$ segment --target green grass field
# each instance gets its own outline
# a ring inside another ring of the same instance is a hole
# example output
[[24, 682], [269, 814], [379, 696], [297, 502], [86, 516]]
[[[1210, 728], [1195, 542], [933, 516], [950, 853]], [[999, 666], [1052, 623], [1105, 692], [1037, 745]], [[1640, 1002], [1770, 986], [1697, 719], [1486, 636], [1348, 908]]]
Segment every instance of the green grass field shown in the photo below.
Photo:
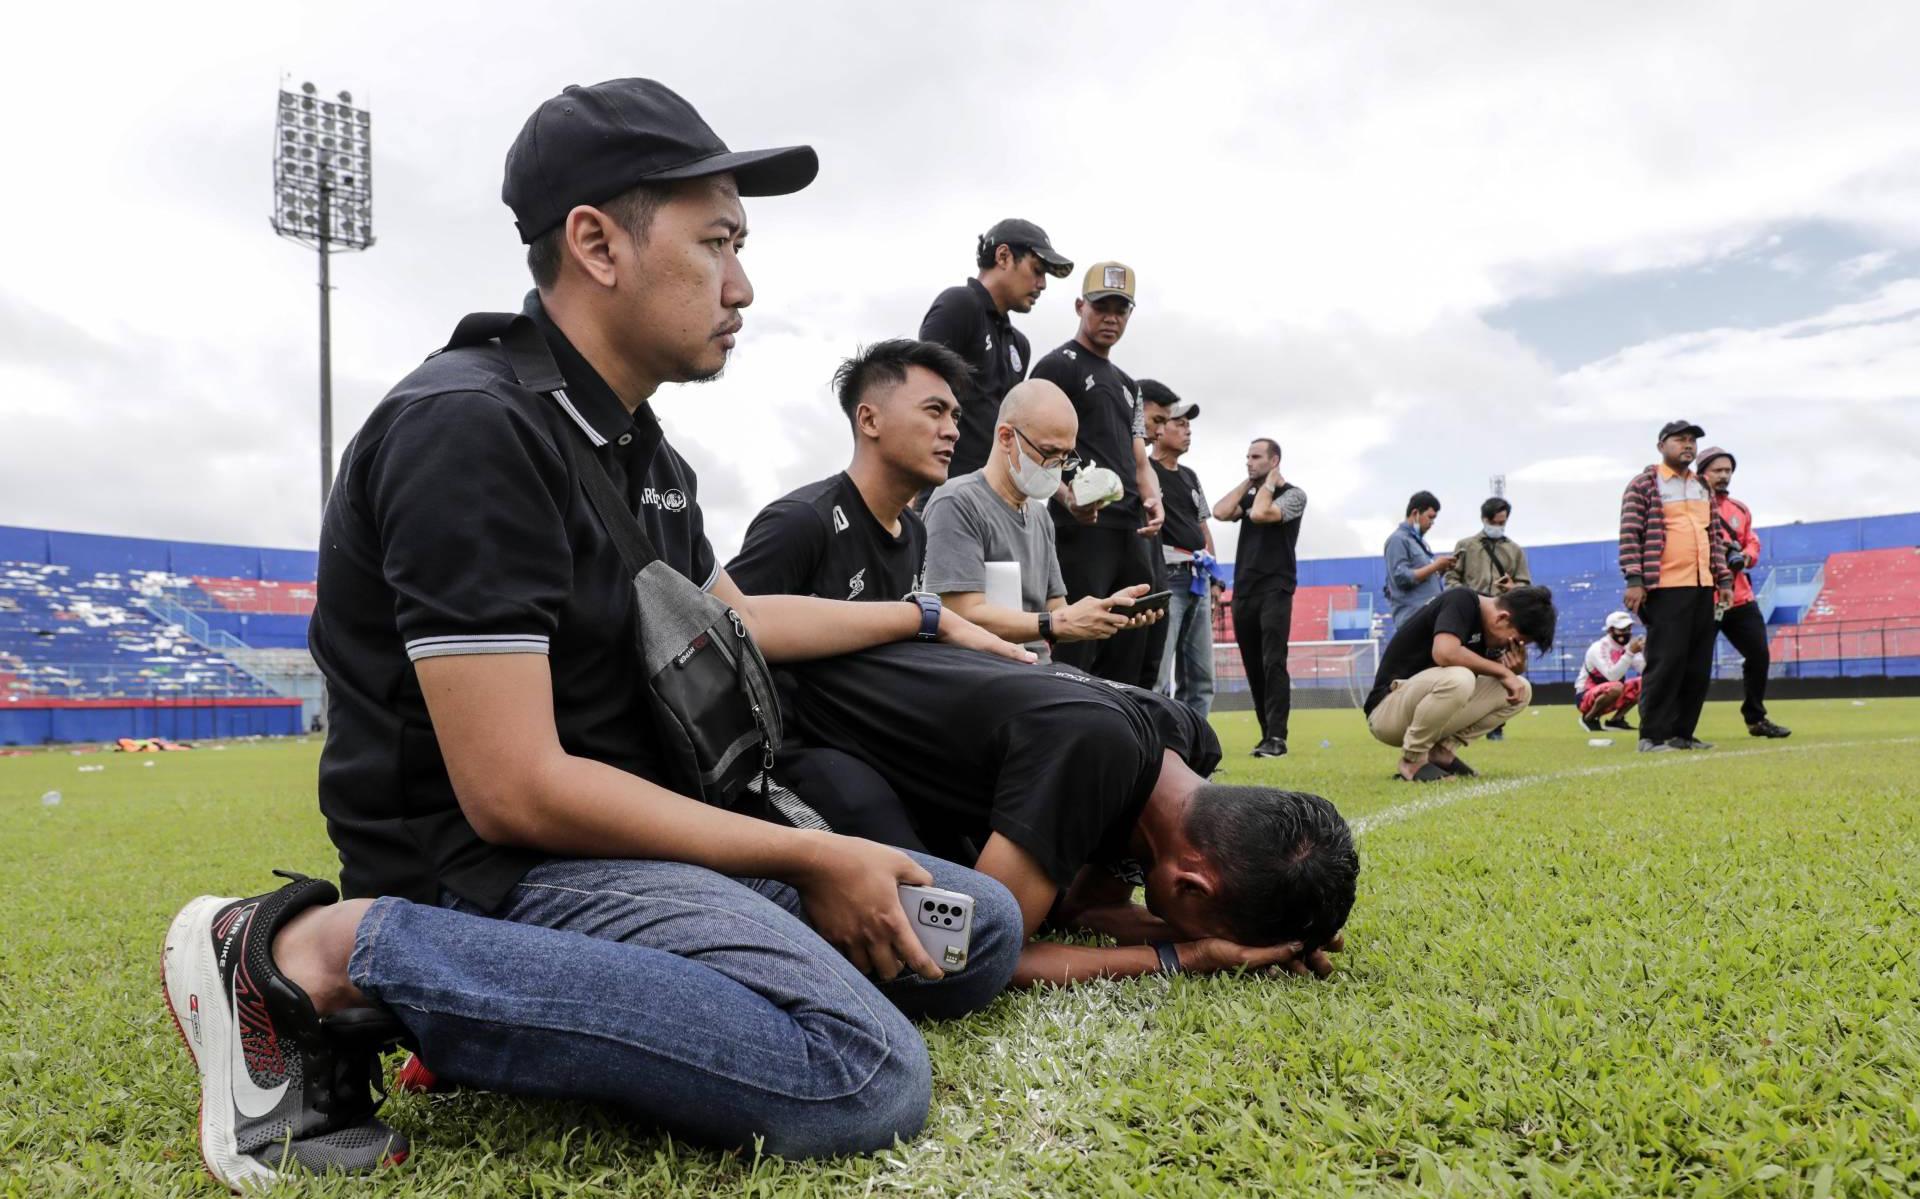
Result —
[[[1626, 737], [1596, 750], [1564, 706], [1520, 719], [1504, 744], [1473, 748], [1482, 780], [1417, 789], [1388, 782], [1393, 753], [1372, 743], [1354, 712], [1297, 712], [1291, 758], [1255, 765], [1250, 716], [1220, 715], [1230, 781], [1272, 781], [1327, 794], [1361, 830], [1362, 877], [1341, 970], [1329, 983], [1265, 977], [1159, 978], [1005, 997], [982, 1017], [927, 1029], [936, 1072], [935, 1111], [921, 1139], [873, 1159], [798, 1165], [689, 1148], [600, 1109], [466, 1094], [394, 1097], [387, 1115], [414, 1139], [413, 1160], [377, 1179], [303, 1183], [312, 1195], [544, 1196], [762, 1194], [1084, 1195], [1314, 1193], [1566, 1195], [1911, 1195], [1920, 1192], [1920, 983], [1920, 700], [1778, 704], [1791, 741], [1748, 740], [1731, 705], [1713, 705], [1701, 731], [1717, 752], [1639, 757]], [[317, 744], [293, 742], [153, 757], [49, 753], [0, 762], [0, 1196], [215, 1194], [194, 1147], [195, 1078], [162, 1006], [156, 975], [161, 936], [172, 911], [195, 893], [253, 894], [276, 865], [332, 876], [336, 863], [311, 799]]]

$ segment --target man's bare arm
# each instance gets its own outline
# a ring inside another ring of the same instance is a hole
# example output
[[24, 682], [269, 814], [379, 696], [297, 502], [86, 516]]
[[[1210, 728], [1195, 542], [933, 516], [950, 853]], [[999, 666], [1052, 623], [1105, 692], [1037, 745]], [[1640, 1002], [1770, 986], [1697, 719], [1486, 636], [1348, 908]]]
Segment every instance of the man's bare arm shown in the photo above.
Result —
[[[1005, 884], [1021, 907], [1027, 944], [1023, 948], [1010, 985], [1026, 988], [1042, 984], [1063, 985], [1098, 978], [1132, 977], [1159, 971], [1158, 954], [1149, 946], [1099, 947], [1076, 946], [1031, 941], [1060, 892], [1033, 855], [997, 832], [989, 837], [975, 868]], [[1293, 963], [1302, 951], [1297, 943], [1261, 948], [1238, 947], [1215, 937], [1200, 941], [1182, 942], [1175, 947], [1184, 968], [1197, 974], [1238, 967], [1257, 969]]]
[[[852, 602], [790, 595], [745, 596], [723, 570], [712, 588], [712, 594], [739, 612], [753, 639], [770, 662], [795, 662], [835, 656], [914, 637], [920, 626], [921, 613], [913, 603]], [[1034, 654], [983, 629], [951, 610], [943, 611], [939, 631], [941, 641], [1027, 663], [1035, 661]]]
[[1230, 522], [1236, 522], [1242, 519], [1243, 514], [1240, 508], [1241, 501], [1251, 488], [1259, 484], [1262, 480], [1246, 479], [1220, 498], [1214, 505], [1211, 513], [1214, 519]]
[[940, 595], [946, 608], [990, 633], [1011, 642], [1023, 643], [1039, 639], [1037, 614], [991, 604], [987, 600], [984, 592], [947, 592]]

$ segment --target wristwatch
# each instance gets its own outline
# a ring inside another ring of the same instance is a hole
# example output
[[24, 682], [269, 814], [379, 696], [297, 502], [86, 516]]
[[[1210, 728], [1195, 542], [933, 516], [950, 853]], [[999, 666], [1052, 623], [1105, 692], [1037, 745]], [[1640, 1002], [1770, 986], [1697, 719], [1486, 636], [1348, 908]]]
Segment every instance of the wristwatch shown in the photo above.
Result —
[[1151, 942], [1151, 947], [1155, 952], [1158, 959], [1160, 973], [1169, 974], [1178, 974], [1183, 972], [1176, 946], [1169, 942]]
[[1053, 627], [1051, 612], [1043, 610], [1037, 613], [1037, 629], [1040, 639], [1049, 646], [1057, 644], [1057, 640]]
[[916, 592], [906, 598], [917, 604], [921, 613], [921, 623], [916, 635], [917, 639], [929, 642], [938, 641], [941, 616], [943, 605], [938, 595], [924, 592]]

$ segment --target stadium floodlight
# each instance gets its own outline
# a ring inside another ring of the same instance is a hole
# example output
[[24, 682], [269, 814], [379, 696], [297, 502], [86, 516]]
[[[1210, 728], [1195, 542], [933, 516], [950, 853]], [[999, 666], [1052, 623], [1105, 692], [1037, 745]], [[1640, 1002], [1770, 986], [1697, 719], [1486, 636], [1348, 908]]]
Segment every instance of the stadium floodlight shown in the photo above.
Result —
[[275, 128], [273, 229], [279, 236], [316, 248], [319, 266], [320, 316], [319, 352], [321, 489], [323, 507], [331, 487], [333, 470], [330, 343], [330, 254], [336, 250], [361, 251], [373, 245], [370, 122], [368, 110], [353, 106], [351, 94], [341, 90], [335, 100], [322, 99], [309, 81], [297, 91], [279, 90]]
[[1504, 498], [1506, 494], [1506, 486], [1507, 480], [1505, 474], [1496, 474], [1489, 477], [1489, 492], [1492, 496]]

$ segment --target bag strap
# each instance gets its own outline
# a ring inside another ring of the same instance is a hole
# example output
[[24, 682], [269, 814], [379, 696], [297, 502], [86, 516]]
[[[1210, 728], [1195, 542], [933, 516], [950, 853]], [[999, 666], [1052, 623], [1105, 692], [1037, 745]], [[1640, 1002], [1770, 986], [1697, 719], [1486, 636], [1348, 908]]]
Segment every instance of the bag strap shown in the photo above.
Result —
[[[466, 348], [498, 340], [520, 385], [550, 398], [564, 398], [565, 380], [539, 327], [523, 313], [471, 313], [461, 319], [444, 350]], [[579, 477], [584, 493], [614, 543], [630, 576], [661, 558], [645, 529], [616, 490], [593, 446], [588, 446], [584, 464], [573, 434], [562, 436], [560, 449]]]

